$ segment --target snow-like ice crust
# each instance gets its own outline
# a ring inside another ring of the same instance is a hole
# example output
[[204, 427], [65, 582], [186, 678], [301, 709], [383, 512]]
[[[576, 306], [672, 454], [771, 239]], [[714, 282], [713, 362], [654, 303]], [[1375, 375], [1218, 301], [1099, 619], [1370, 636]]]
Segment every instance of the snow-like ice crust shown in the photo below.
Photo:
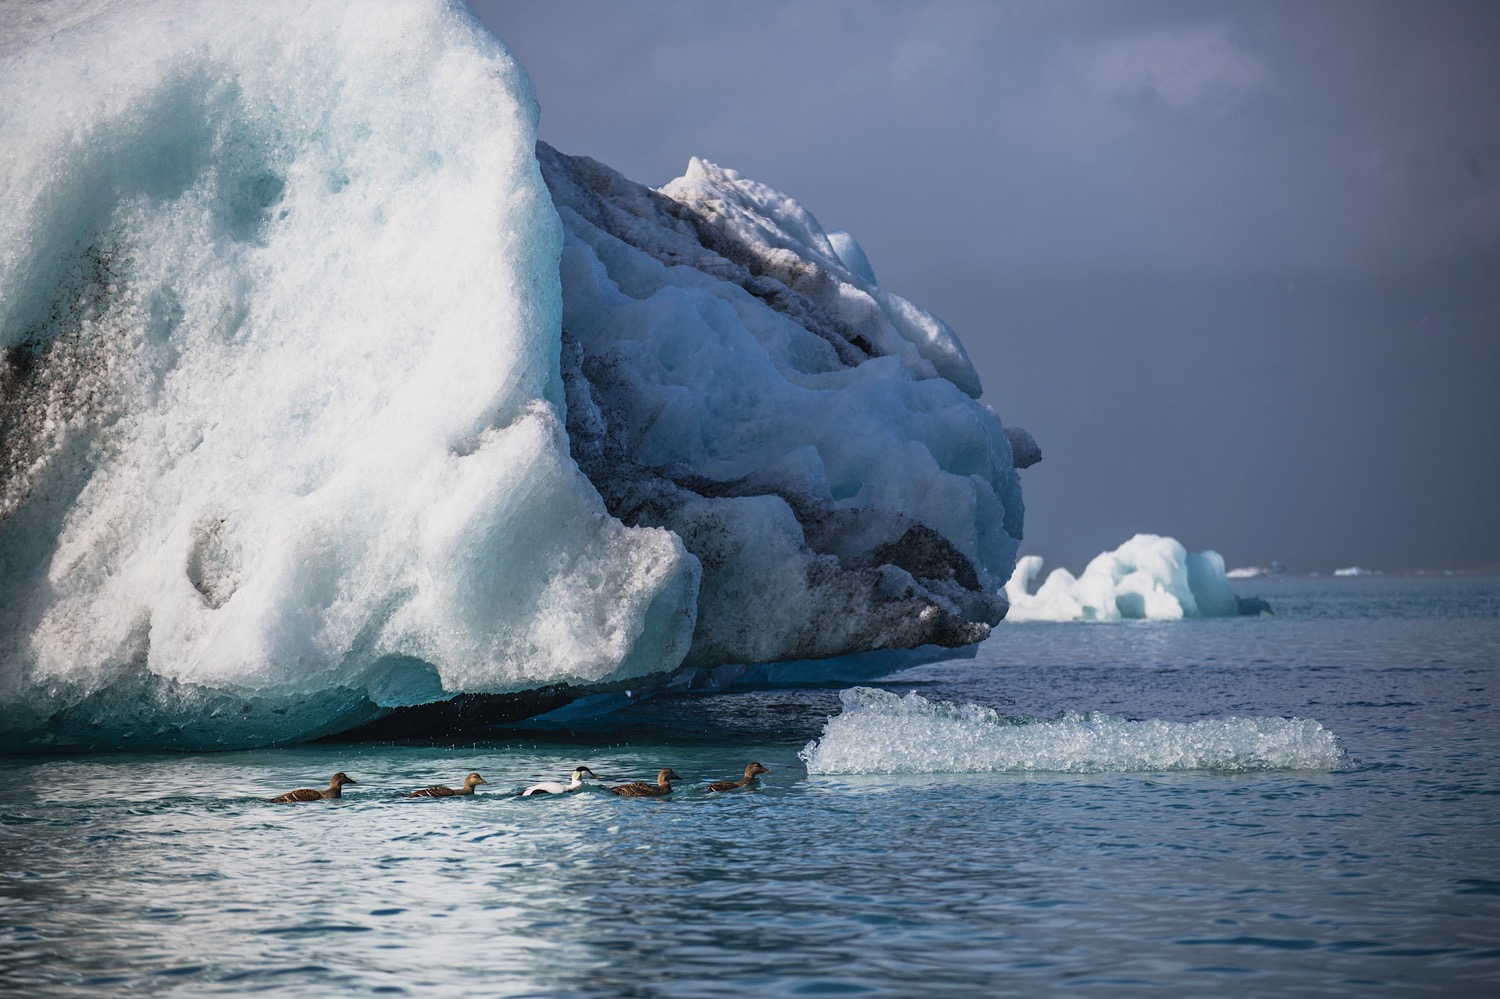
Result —
[[1183, 618], [1232, 616], [1242, 613], [1241, 603], [1229, 586], [1222, 557], [1212, 550], [1190, 555], [1176, 539], [1140, 533], [1115, 550], [1095, 557], [1077, 578], [1064, 568], [1055, 569], [1034, 593], [1029, 590], [1044, 564], [1042, 557], [1031, 555], [1020, 558], [1005, 590], [1010, 606], [1007, 621], [1118, 621], [1124, 619], [1174, 620]]
[[1133, 720], [1101, 713], [1070, 713], [1043, 720], [1005, 717], [992, 709], [976, 704], [930, 701], [913, 692], [903, 696], [872, 688], [856, 687], [841, 692], [843, 712], [829, 719], [820, 738], [809, 743], [800, 753], [812, 774], [925, 774], [1003, 772], [1107, 773], [1114, 772], [1333, 770], [1347, 765], [1349, 759], [1335, 736], [1314, 719], [1270, 717], [1231, 717], [1183, 722], [1158, 719]]
[[[687, 652], [699, 566], [668, 531], [620, 525], [567, 453], [558, 359], [560, 228], [534, 157], [536, 101], [521, 66], [460, 4], [402, 2], [119, 4], [9, 55], [0, 79], [0, 343], [6, 350], [0, 490], [0, 689], [6, 735], [47, 739], [48, 715], [85, 702], [141, 731], [196, 720], [213, 704], [226, 745], [308, 737], [367, 705], [419, 704], [460, 691], [511, 691], [553, 682], [600, 682], [675, 665]], [[128, 688], [147, 703], [99, 703]]]
[[796, 201], [770, 187], [740, 176], [737, 172], [694, 157], [684, 175], [664, 186], [661, 193], [697, 211], [712, 229], [751, 250], [764, 273], [809, 299], [833, 316], [859, 329], [878, 352], [899, 358], [920, 376], [940, 375], [976, 399], [982, 394], [979, 378], [955, 333], [937, 317], [877, 287], [870, 264], [856, 242], [845, 232], [836, 239], [855, 262], [850, 266], [813, 216]]
[[853, 237], [829, 235], [792, 199], [699, 160], [662, 194], [535, 144], [536, 101], [523, 69], [457, 0], [380, 0], [351, 4], [60, 0], [0, 10], [0, 745], [229, 747], [309, 738], [457, 694], [603, 687], [688, 666], [770, 662], [981, 640], [1001, 615], [1023, 516], [1016, 466], [1040, 457], [1034, 441], [976, 401], [980, 383], [951, 329], [881, 287]]

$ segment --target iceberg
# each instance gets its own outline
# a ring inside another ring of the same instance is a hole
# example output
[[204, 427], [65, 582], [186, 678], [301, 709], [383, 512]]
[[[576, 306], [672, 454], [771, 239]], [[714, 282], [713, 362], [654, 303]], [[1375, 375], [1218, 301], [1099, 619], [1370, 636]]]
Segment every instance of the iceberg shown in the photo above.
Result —
[[701, 160], [660, 192], [536, 143], [537, 101], [525, 72], [501, 42], [452, 0], [255, 6], [64, 0], [0, 9], [0, 739], [0, 746], [231, 748], [308, 739], [455, 699], [513, 695], [539, 713], [574, 695], [691, 668], [978, 642], [1002, 616], [1024, 515], [1016, 469], [1040, 457], [1030, 436], [994, 415], [956, 335], [933, 316], [877, 286], [868, 259], [848, 234], [828, 233], [793, 199]]
[[1279, 562], [1272, 562], [1269, 567], [1253, 566], [1238, 567], [1227, 571], [1226, 575], [1227, 579], [1247, 579], [1271, 576], [1281, 576], [1286, 572], [1283, 564]]
[[1065, 569], [1055, 569], [1033, 593], [1032, 587], [1044, 564], [1042, 557], [1029, 555], [1019, 559], [1014, 573], [1004, 587], [1009, 604], [1008, 621], [1073, 621], [1176, 620], [1184, 618], [1219, 617], [1270, 612], [1270, 607], [1261, 598], [1239, 598], [1230, 588], [1222, 557], [1212, 550], [1191, 554], [1173, 538], [1139, 533], [1118, 548], [1095, 557], [1077, 578]]

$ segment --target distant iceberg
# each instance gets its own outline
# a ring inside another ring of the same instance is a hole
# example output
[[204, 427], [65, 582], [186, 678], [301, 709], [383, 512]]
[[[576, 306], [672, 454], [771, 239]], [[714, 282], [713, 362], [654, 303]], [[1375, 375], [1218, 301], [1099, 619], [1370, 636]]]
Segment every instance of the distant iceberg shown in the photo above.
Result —
[[537, 100], [517, 61], [460, 3], [438, 0], [263, 7], [231, 2], [166, 5], [61, 0], [0, 15], [0, 633], [0, 745], [237, 747], [310, 738], [456, 695], [503, 695], [597, 689], [691, 665], [768, 662], [980, 640], [1002, 616], [1024, 515], [1016, 468], [1040, 457], [1033, 440], [977, 400], [981, 385], [956, 335], [933, 316], [878, 287], [864, 251], [781, 194], [702, 160], [658, 193], [593, 162], [536, 146]]
[[1222, 557], [1212, 550], [1190, 555], [1176, 539], [1140, 533], [1115, 550], [1095, 557], [1077, 578], [1065, 569], [1054, 570], [1034, 593], [1031, 589], [1044, 564], [1040, 556], [1023, 556], [1005, 587], [1011, 621], [1081, 621], [1164, 620], [1256, 614], [1271, 609], [1262, 599], [1237, 597], [1229, 586]]
[[1273, 561], [1269, 567], [1254, 566], [1238, 567], [1227, 571], [1226, 575], [1227, 579], [1243, 579], [1258, 578], [1270, 576], [1281, 576], [1286, 572], [1283, 563]]
[[1337, 577], [1359, 577], [1381, 575], [1380, 571], [1358, 566], [1351, 566], [1334, 570], [1333, 575]]

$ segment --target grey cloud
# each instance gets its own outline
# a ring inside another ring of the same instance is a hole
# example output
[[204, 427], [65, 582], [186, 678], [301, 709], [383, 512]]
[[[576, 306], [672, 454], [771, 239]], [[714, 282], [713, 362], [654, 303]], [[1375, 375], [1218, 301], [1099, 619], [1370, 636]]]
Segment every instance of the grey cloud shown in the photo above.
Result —
[[1177, 109], [1196, 109], [1227, 96], [1263, 90], [1271, 79], [1265, 66], [1233, 42], [1229, 25], [1214, 25], [1147, 31], [1110, 40], [1095, 47], [1087, 56], [1084, 71], [1089, 83], [1105, 95], [1152, 93], [1167, 105]]
[[[1500, 3], [1362, 2], [769, 3], [709, 6], [671, 2], [474, 2], [533, 74], [543, 109], [542, 136], [565, 151], [590, 154], [642, 182], [664, 184], [698, 154], [796, 196], [825, 225], [851, 231], [887, 287], [941, 314], [965, 339], [997, 412], [1034, 431], [1048, 459], [1028, 472], [1029, 550], [1074, 561], [1123, 540], [1120, 531], [1177, 532], [1190, 547], [1221, 547], [1231, 562], [1314, 561], [1500, 563], [1500, 529], [1484, 509], [1500, 502], [1500, 468], [1483, 433], [1500, 424], [1500, 313], [1490, 287], [1500, 269]], [[1391, 454], [1412, 456], [1402, 475], [1389, 464]]]

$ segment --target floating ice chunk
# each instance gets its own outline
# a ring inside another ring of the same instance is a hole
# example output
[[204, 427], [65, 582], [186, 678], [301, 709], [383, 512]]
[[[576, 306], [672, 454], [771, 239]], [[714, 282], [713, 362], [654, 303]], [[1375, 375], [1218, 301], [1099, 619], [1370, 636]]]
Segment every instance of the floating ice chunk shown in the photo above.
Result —
[[1334, 570], [1333, 575], [1337, 577], [1358, 577], [1380, 575], [1379, 570], [1374, 570], [1358, 566], [1353, 566]]
[[[1187, 617], [1233, 616], [1242, 612], [1242, 605], [1228, 585], [1222, 558], [1213, 550], [1190, 555], [1175, 539], [1140, 533], [1116, 550], [1096, 556], [1077, 578], [1064, 569], [1054, 570], [1034, 593], [1030, 590], [1044, 563], [1040, 556], [1023, 556], [1005, 588], [1011, 621], [1114, 621], [1124, 619], [1172, 620]], [[1263, 603], [1245, 606], [1253, 614], [1264, 608]]]
[[516, 60], [459, 3], [374, 1], [354, 6], [215, 3], [48, 6], [49, 17], [0, 67], [0, 403], [0, 705], [6, 737], [126, 743], [128, 732], [178, 730], [223, 712], [200, 742], [231, 745], [308, 737], [384, 706], [562, 682], [602, 682], [677, 665], [692, 634], [699, 565], [668, 531], [620, 525], [567, 453], [558, 362], [561, 228], [534, 159], [536, 101]]
[[1067, 773], [1282, 770], [1334, 770], [1347, 765], [1347, 756], [1335, 736], [1316, 721], [1302, 718], [1232, 717], [1185, 722], [1128, 719], [1099, 713], [1070, 713], [1048, 720], [1008, 718], [982, 705], [930, 701], [913, 692], [904, 697], [876, 689], [856, 687], [841, 692], [843, 712], [829, 719], [820, 739], [812, 741], [799, 753], [812, 774], [1047, 772]]

